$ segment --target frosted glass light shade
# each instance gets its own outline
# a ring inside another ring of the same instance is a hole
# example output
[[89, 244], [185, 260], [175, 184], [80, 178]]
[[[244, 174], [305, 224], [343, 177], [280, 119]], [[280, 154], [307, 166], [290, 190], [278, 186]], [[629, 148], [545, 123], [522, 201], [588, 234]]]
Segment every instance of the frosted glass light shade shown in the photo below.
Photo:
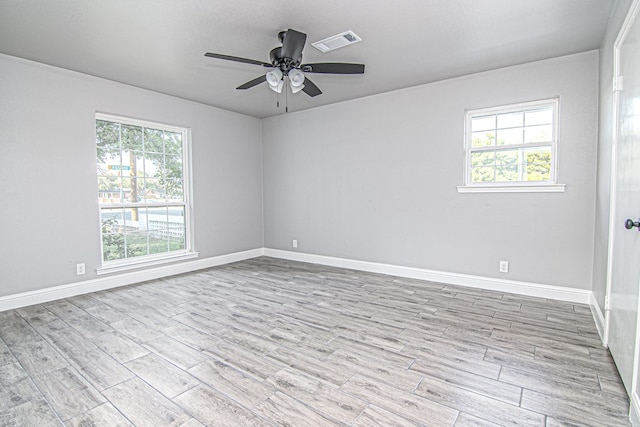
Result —
[[293, 69], [289, 71], [288, 75], [292, 88], [302, 86], [305, 79], [303, 72], [297, 69]]
[[283, 75], [282, 71], [277, 68], [272, 69], [274, 70], [269, 71], [266, 75], [266, 79], [271, 89], [279, 93], [282, 91], [283, 83], [282, 79]]

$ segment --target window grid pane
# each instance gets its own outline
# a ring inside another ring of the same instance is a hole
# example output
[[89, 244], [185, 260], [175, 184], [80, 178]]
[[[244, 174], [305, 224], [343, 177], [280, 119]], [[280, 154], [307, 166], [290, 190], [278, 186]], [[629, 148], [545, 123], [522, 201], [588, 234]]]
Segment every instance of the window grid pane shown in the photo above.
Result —
[[500, 129], [518, 128], [523, 126], [524, 114], [523, 112], [517, 112], [515, 113], [499, 114], [497, 117], [497, 128]]
[[551, 148], [545, 148], [529, 149], [521, 148], [523, 149], [507, 150], [495, 152], [488, 151], [471, 153], [471, 182], [475, 183], [486, 182], [549, 182], [551, 178]]
[[133, 125], [106, 120], [96, 119], [97, 179], [100, 209], [103, 262], [118, 261], [148, 256], [157, 256], [187, 249], [187, 230], [183, 154], [184, 132], [170, 131], [148, 125]]
[[495, 113], [485, 111], [476, 114], [468, 112], [470, 125], [467, 132], [468, 183], [513, 183], [524, 182], [553, 183], [555, 179], [553, 172], [554, 161], [552, 157], [555, 150], [556, 142], [555, 135], [557, 100], [550, 100], [536, 103], [516, 105], [510, 110], [509, 106], [497, 108]]

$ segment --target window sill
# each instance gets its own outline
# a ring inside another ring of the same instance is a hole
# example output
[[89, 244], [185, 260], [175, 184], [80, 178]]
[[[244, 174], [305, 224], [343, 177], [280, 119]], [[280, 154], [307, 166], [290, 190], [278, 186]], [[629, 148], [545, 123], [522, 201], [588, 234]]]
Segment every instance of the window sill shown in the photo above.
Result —
[[127, 271], [146, 267], [181, 261], [197, 258], [199, 256], [199, 252], [184, 252], [179, 254], [164, 256], [152, 259], [147, 258], [147, 259], [137, 261], [122, 263], [116, 263], [112, 265], [105, 265], [96, 269], [96, 274], [101, 275]]
[[480, 185], [458, 186], [457, 189], [458, 193], [521, 193], [544, 192], [564, 192], [566, 184], [538, 184], [536, 185]]

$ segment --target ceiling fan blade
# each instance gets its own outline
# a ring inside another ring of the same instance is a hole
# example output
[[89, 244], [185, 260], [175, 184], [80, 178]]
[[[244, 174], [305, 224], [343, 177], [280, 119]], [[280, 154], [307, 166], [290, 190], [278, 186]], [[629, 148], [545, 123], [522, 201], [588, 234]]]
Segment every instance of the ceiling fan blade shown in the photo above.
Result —
[[244, 63], [261, 66], [266, 67], [273, 67], [272, 64], [256, 60], [221, 54], [207, 52], [204, 56], [208, 57], [226, 60], [231, 61]]
[[301, 90], [311, 97], [314, 97], [318, 95], [322, 94], [322, 92], [310, 79], [306, 78], [305, 78], [304, 82], [304, 86]]
[[365, 64], [345, 63], [312, 63], [310, 64], [304, 64], [300, 66], [301, 70], [306, 73], [316, 73], [339, 74], [364, 74]]
[[251, 88], [261, 83], [266, 81], [266, 75], [262, 75], [258, 77], [241, 85], [236, 88], [237, 89], [243, 90]]
[[305, 44], [307, 35], [292, 29], [286, 31], [284, 36], [282, 50], [282, 56], [285, 58], [290, 58], [294, 63], [299, 60], [302, 54]]

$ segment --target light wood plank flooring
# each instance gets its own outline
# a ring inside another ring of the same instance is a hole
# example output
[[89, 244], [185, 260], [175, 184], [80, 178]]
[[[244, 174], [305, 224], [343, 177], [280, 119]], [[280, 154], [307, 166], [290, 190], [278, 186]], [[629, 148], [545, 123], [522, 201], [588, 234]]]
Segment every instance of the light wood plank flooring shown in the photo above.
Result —
[[262, 257], [221, 267], [0, 313], [0, 426], [120, 426], [412, 426], [627, 426], [628, 401], [608, 351], [601, 346], [588, 306], [273, 259]]

